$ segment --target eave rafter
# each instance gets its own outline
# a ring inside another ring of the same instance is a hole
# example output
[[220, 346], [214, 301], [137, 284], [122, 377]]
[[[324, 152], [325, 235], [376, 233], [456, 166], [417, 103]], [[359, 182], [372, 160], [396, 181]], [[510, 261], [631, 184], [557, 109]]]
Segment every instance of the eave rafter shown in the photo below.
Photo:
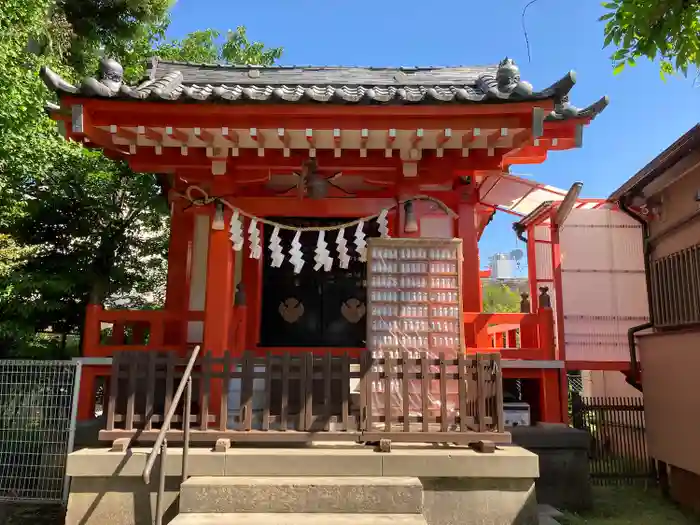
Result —
[[[397, 175], [403, 173], [404, 162], [398, 156], [386, 158], [383, 151], [375, 150], [367, 151], [365, 156], [358, 150], [346, 150], [341, 158], [337, 158], [332, 150], [319, 150], [316, 154], [319, 170], [328, 174], [341, 172], [347, 175], [353, 174], [362, 175], [370, 184], [395, 184]], [[241, 149], [236, 157], [230, 156], [226, 157], [226, 174], [237, 180], [247, 179], [251, 174], [263, 174], [267, 177], [272, 173], [290, 173], [299, 170], [301, 165], [309, 158], [307, 150], [291, 150], [286, 156], [282, 150], [269, 151], [265, 157], [260, 157], [256, 150]], [[422, 181], [431, 180], [444, 185], [453, 179], [453, 173], [470, 173], [475, 169], [493, 170], [499, 168], [499, 157], [489, 157], [483, 149], [468, 158], [461, 157], [459, 151], [445, 152], [444, 157], [437, 157], [434, 152], [429, 152], [416, 162], [418, 175]], [[206, 173], [209, 159], [203, 149], [190, 149], [187, 155], [182, 155], [180, 148], [164, 148], [160, 156], [151, 148], [141, 148], [137, 155], [129, 156], [127, 160], [135, 171], [149, 172], [156, 171], [175, 173], [187, 172], [192, 173]]]
[[[400, 167], [404, 177], [413, 178], [425, 171], [424, 157], [435, 159], [462, 157], [471, 161], [460, 166], [466, 169], [492, 169], [495, 164], [501, 169], [509, 165], [544, 162], [549, 150], [569, 149], [580, 143], [581, 129], [586, 122], [572, 121], [543, 121], [541, 108], [533, 108], [527, 116], [514, 117], [518, 128], [496, 127], [503, 124], [504, 117], [494, 116], [481, 120], [488, 127], [464, 129], [443, 128], [439, 129], [418, 128], [413, 130], [396, 127], [377, 129], [314, 129], [264, 128], [233, 129], [229, 127], [205, 128], [200, 126], [168, 125], [158, 127], [142, 125], [128, 126], [121, 124], [95, 125], [94, 113], [89, 106], [71, 105], [71, 125], [78, 119], [82, 125], [71, 128], [70, 137], [126, 157], [136, 171], [173, 172], [183, 168], [203, 167], [216, 176], [247, 170], [276, 170], [299, 169], [300, 161], [288, 162], [292, 157], [313, 158], [320, 152], [327, 156], [331, 152], [337, 166], [347, 165], [347, 158], [376, 159], [371, 166], [355, 166], [350, 169], [376, 170], [384, 159], [394, 159], [390, 164]], [[257, 158], [253, 165], [230, 160], [243, 155], [249, 159], [251, 150]], [[55, 118], [68, 119], [67, 114], [57, 112]], [[177, 121], [177, 115], [168, 114], [165, 118]], [[401, 124], [401, 118], [395, 118], [394, 122]]]

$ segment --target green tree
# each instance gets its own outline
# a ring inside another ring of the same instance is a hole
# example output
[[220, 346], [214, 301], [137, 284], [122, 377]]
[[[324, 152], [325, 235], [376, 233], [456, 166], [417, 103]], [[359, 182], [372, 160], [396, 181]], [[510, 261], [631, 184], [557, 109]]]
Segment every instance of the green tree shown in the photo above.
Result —
[[131, 0], [127, 2], [96, 0], [0, 0], [0, 134], [0, 355], [44, 355], [53, 342], [37, 334], [49, 329], [56, 333], [80, 332], [85, 305], [91, 297], [124, 307], [154, 307], [162, 302], [169, 220], [160, 184], [154, 174], [134, 174], [125, 163], [109, 160], [99, 152], [65, 141], [42, 109], [50, 96], [37, 75], [40, 66], [47, 65], [68, 78], [77, 79], [96, 66], [99, 50], [123, 63], [130, 81], [138, 81], [147, 57], [159, 53], [181, 60], [198, 61], [203, 57], [254, 63], [272, 63], [281, 53], [280, 49], [266, 50], [262, 44], [248, 41], [242, 26], [219, 44], [217, 31], [199, 31], [178, 42], [164, 39], [169, 2], [157, 0]]
[[606, 22], [604, 46], [614, 45], [617, 49], [611, 56], [615, 73], [619, 73], [627, 65], [634, 66], [637, 59], [645, 57], [651, 60], [659, 59], [661, 77], [678, 71], [687, 76], [689, 67], [700, 68], [700, 0], [609, 0], [602, 4], [608, 11], [599, 19]]
[[260, 41], [250, 42], [247, 36], [247, 32], [245, 26], [239, 26], [234, 30], [229, 30], [223, 43], [219, 43], [221, 32], [211, 29], [192, 32], [183, 39], [167, 41], [160, 43], [156, 46], [156, 52], [158, 56], [166, 60], [187, 61], [206, 63], [248, 64], [255, 65], [271, 65], [281, 57], [283, 51], [281, 47], [267, 48]]
[[49, 17], [53, 26], [61, 27], [68, 44], [62, 59], [79, 75], [91, 74], [95, 70], [97, 58], [101, 51], [111, 56], [118, 56], [124, 59], [138, 60], [143, 58], [141, 52], [149, 50], [142, 45], [163, 36], [168, 25], [168, 13], [175, 0], [54, 0], [49, 9]]
[[486, 284], [483, 289], [483, 311], [489, 313], [516, 313], [520, 311], [520, 297], [518, 293], [504, 284]]

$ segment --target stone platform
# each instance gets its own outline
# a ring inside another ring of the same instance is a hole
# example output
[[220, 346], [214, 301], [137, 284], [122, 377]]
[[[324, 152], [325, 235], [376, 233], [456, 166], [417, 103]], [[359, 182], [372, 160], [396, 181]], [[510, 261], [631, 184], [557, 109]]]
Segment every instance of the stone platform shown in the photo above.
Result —
[[532, 427], [516, 427], [511, 430], [513, 443], [534, 453], [539, 457], [540, 475], [536, 483], [537, 501], [542, 504], [548, 504], [556, 508], [577, 512], [583, 512], [592, 508], [593, 503], [589, 472], [589, 460], [590, 434], [564, 425], [554, 425], [540, 424]]
[[[256, 523], [316, 523], [304, 517], [311, 513], [316, 521], [327, 515], [327, 523], [358, 523], [371, 523], [369, 516], [394, 515], [397, 523], [439, 525], [534, 525], [539, 522], [534, 483], [539, 474], [538, 459], [535, 454], [514, 446], [499, 448], [493, 453], [480, 453], [467, 448], [449, 447], [394, 445], [390, 453], [381, 453], [357, 444], [318, 444], [296, 448], [231, 448], [224, 452], [190, 448], [189, 480], [181, 486], [182, 449], [169, 449], [164, 463], [166, 474], [165, 523], [181, 524]], [[73, 453], [68, 457], [67, 472], [72, 478], [66, 525], [151, 525], [154, 519], [159, 464], [154, 468], [150, 485], [146, 486], [141, 478], [150, 448], [135, 448], [122, 452], [113, 452], [108, 449], [84, 449]], [[204, 493], [218, 497], [204, 497]]]

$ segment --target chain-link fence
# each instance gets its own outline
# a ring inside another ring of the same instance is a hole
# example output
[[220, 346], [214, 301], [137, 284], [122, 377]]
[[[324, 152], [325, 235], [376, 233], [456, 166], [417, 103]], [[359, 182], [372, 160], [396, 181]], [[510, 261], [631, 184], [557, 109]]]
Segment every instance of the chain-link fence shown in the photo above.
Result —
[[80, 366], [77, 362], [63, 361], [43, 361], [1, 360], [0, 365], [0, 501], [51, 503], [63, 502], [68, 492], [65, 473], [67, 456], [73, 444]]

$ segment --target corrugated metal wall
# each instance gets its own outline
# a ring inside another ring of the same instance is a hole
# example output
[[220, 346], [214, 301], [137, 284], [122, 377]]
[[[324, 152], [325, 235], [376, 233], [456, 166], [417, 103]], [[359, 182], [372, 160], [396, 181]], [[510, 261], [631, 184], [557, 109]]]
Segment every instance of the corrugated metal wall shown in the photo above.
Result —
[[580, 361], [628, 361], [627, 329], [648, 321], [648, 309], [643, 259], [642, 227], [621, 211], [606, 209], [574, 209], [560, 231], [560, 242], [562, 262], [562, 283], [564, 326], [567, 360]]

